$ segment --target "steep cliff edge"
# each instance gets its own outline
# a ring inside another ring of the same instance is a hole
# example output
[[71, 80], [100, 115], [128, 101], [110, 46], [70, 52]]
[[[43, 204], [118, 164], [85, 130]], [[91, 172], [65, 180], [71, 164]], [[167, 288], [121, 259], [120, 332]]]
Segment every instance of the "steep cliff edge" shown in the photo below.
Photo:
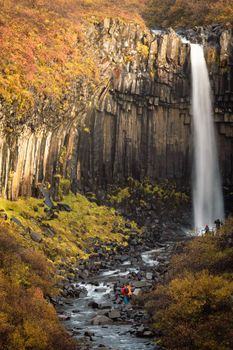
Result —
[[[14, 106], [6, 108], [3, 100], [1, 104], [0, 177], [2, 195], [15, 200], [19, 195], [27, 195], [36, 194], [37, 184], [47, 182], [53, 185], [59, 181], [60, 177], [70, 178], [73, 191], [82, 186], [92, 187], [118, 181], [123, 182], [130, 176], [140, 179], [148, 176], [151, 180], [170, 178], [188, 185], [190, 180], [192, 162], [190, 100], [190, 72], [189, 45], [182, 42], [173, 30], [156, 34], [142, 28], [138, 25], [105, 18], [104, 22], [89, 24], [84, 34], [86, 38], [86, 50], [92, 51], [100, 71], [100, 79], [98, 84], [91, 80], [79, 78], [56, 106], [49, 98], [39, 98], [33, 112], [24, 120], [17, 121]], [[219, 137], [221, 168], [225, 184], [233, 180], [233, 161], [232, 156], [233, 124], [232, 106], [233, 102], [232, 41], [231, 29], [219, 29], [209, 34], [206, 46], [206, 54], [213, 86], [215, 106], [215, 116]]]

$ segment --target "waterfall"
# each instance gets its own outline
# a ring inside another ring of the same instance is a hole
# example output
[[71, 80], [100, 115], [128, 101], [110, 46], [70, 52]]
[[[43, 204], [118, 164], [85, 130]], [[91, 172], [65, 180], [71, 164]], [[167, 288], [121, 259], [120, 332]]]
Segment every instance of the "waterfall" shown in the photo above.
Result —
[[193, 195], [194, 221], [196, 228], [202, 228], [205, 224], [212, 225], [216, 219], [224, 220], [224, 211], [223, 198], [218, 160], [217, 149], [212, 110], [211, 99], [211, 92], [207, 66], [205, 61], [203, 47], [197, 44], [191, 44], [192, 87], [192, 103], [193, 125], [194, 153]]

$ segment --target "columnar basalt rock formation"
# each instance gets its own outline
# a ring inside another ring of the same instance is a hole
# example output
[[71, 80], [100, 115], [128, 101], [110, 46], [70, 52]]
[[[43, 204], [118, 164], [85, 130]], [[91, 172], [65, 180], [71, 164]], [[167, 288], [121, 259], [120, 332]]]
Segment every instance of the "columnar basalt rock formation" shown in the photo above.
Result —
[[106, 24], [101, 29], [103, 45], [109, 49], [104, 53], [106, 59], [110, 54], [113, 61], [118, 60], [112, 70], [110, 81], [95, 100], [94, 108], [88, 119], [88, 124], [91, 131], [90, 135], [82, 135], [81, 139], [85, 152], [80, 153], [81, 174], [85, 182], [101, 185], [118, 180], [121, 182], [131, 176], [141, 179], [148, 176], [151, 180], [158, 179], [172, 178], [178, 180], [189, 181], [190, 171], [190, 128], [187, 118], [189, 114], [190, 95], [189, 80], [189, 46], [183, 43], [172, 29], [167, 33], [156, 35], [129, 26], [125, 28], [117, 27], [112, 32], [110, 24]]
[[[89, 117], [88, 125], [91, 131], [91, 135], [82, 135], [82, 142], [85, 152], [80, 152], [80, 159], [83, 181], [89, 184], [95, 181], [99, 186], [116, 180], [125, 181], [130, 175], [139, 179], [147, 177], [153, 180], [158, 179], [173, 179], [184, 184], [188, 184], [191, 176], [192, 166], [190, 96], [190, 48], [188, 44], [183, 43], [180, 37], [171, 29], [163, 33], [152, 34], [131, 28], [113, 27], [108, 21], [100, 30], [103, 45], [109, 49], [102, 54], [109, 60], [109, 54], [118, 65], [112, 70], [112, 77], [108, 85], [102, 91], [95, 100], [94, 109]], [[202, 39], [204, 44], [212, 82], [213, 94], [215, 105], [214, 115], [218, 130], [221, 168], [225, 183], [231, 183], [232, 177], [232, 110], [233, 106], [232, 41], [231, 29], [224, 29], [219, 26], [214, 26], [202, 33]], [[193, 32], [194, 37], [199, 37], [200, 28]]]
[[[162, 33], [153, 33], [137, 25], [122, 23], [116, 20], [107, 19], [102, 23], [93, 24], [86, 27], [87, 47], [95, 52], [96, 62], [100, 69], [100, 81], [95, 83], [78, 78], [59, 105], [40, 96], [35, 107], [24, 120], [18, 120], [13, 106], [6, 106], [1, 102], [0, 176], [2, 195], [15, 199], [20, 195], [29, 195], [34, 194], [39, 183], [53, 183], [55, 174], [70, 179], [74, 192], [78, 187], [93, 188], [117, 181], [124, 182], [130, 176], [140, 179], [147, 177], [151, 179], [173, 179], [180, 183], [188, 185], [190, 180], [192, 168], [190, 97], [190, 49], [172, 29]], [[215, 28], [210, 29], [206, 36], [206, 54], [213, 88], [215, 107], [215, 119], [219, 136], [219, 141], [221, 168], [225, 184], [233, 180], [232, 144], [233, 140], [233, 38], [231, 29]]]
[[212, 83], [214, 106], [214, 116], [217, 127], [219, 143], [219, 149], [220, 167], [222, 174], [224, 183], [228, 184], [232, 184], [233, 174], [233, 99], [233, 31], [229, 29], [224, 29], [219, 35], [219, 39], [217, 48], [209, 47], [207, 54]]

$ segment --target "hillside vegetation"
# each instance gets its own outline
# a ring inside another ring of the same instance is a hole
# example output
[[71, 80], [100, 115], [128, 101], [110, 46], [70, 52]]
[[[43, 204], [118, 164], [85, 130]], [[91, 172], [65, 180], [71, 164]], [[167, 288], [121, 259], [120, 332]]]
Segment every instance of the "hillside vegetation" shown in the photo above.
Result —
[[86, 49], [86, 40], [84, 32], [86, 21], [96, 21], [109, 16], [117, 16], [123, 20], [142, 21], [137, 13], [139, 8], [143, 6], [143, 1], [130, 0], [117, 2], [104, 0], [56, 0], [52, 1], [36, 0], [0, 0], [0, 64], [1, 68], [0, 79], [0, 96], [10, 105], [16, 103], [19, 115], [33, 106], [36, 96], [45, 95], [57, 100], [67, 89], [77, 76], [82, 76], [95, 81], [98, 80], [98, 68], [95, 61], [95, 57], [91, 50]]
[[59, 101], [60, 97], [71, 88], [77, 77], [81, 77], [95, 84], [99, 81], [99, 69], [95, 54], [89, 47], [85, 31], [88, 22], [95, 23], [106, 17], [116, 17], [124, 21], [133, 21], [142, 25], [157, 26], [190, 26], [206, 24], [214, 22], [226, 22], [232, 20], [233, 12], [233, 0], [212, 0], [204, 1], [166, 0], [162, 2], [157, 0], [121, 0], [117, 1], [109, 0], [56, 0], [52, 1], [38, 0], [0, 0], [0, 64], [1, 68], [0, 79], [0, 103], [3, 99], [9, 106], [13, 105], [19, 118], [34, 105], [36, 100], [45, 96], [55, 101]]
[[6, 350], [27, 350], [31, 349], [38, 350], [75, 350], [75, 345], [63, 328], [59, 323], [54, 307], [43, 298], [49, 293], [53, 293], [53, 286], [55, 282], [55, 271], [52, 265], [46, 258], [43, 253], [38, 251], [26, 244], [24, 240], [17, 232], [14, 225], [0, 221], [0, 296], [1, 300], [0, 307], [0, 348]]
[[171, 266], [168, 277], [164, 284], [157, 287], [147, 298], [146, 303], [147, 308], [153, 320], [153, 327], [160, 332], [160, 341], [166, 348], [174, 350], [229, 350], [233, 348], [233, 233], [233, 219], [231, 219], [217, 232], [216, 236], [206, 235], [202, 237], [197, 237], [183, 247], [181, 253], [174, 257], [170, 265]]
[[233, 15], [233, 0], [194, 0], [190, 1], [184, 0], [163, 0], [162, 2], [159, 0], [148, 0], [147, 7], [144, 16], [149, 26], [153, 27], [158, 26], [166, 27], [170, 26], [175, 27], [190, 27], [215, 23], [225, 23], [229, 22], [232, 23]]
[[[61, 283], [68, 277], [75, 277], [74, 270], [81, 259], [85, 259], [96, 253], [96, 247], [100, 246], [103, 252], [121, 245], [126, 245], [130, 229], [127, 228], [126, 221], [112, 209], [91, 202], [83, 196], [70, 194], [64, 197], [66, 205], [70, 205], [72, 212], [62, 211], [51, 217], [42, 199], [28, 198], [21, 198], [16, 203], [0, 198], [0, 337], [0, 349], [9, 350], [72, 350], [77, 349], [76, 345], [60, 324], [53, 306], [46, 301], [45, 297], [59, 294]], [[131, 230], [137, 229], [136, 225], [131, 221]]]

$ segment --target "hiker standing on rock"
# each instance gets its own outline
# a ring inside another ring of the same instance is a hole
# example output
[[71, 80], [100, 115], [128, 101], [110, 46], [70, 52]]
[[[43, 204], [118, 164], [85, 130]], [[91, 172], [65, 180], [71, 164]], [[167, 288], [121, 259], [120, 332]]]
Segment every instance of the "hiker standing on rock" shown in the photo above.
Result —
[[124, 285], [121, 290], [121, 295], [123, 298], [125, 306], [126, 305], [129, 303], [129, 300], [132, 295], [131, 286], [129, 285]]
[[216, 219], [214, 222], [216, 226], [216, 230], [219, 230], [222, 223], [221, 223], [220, 219]]

